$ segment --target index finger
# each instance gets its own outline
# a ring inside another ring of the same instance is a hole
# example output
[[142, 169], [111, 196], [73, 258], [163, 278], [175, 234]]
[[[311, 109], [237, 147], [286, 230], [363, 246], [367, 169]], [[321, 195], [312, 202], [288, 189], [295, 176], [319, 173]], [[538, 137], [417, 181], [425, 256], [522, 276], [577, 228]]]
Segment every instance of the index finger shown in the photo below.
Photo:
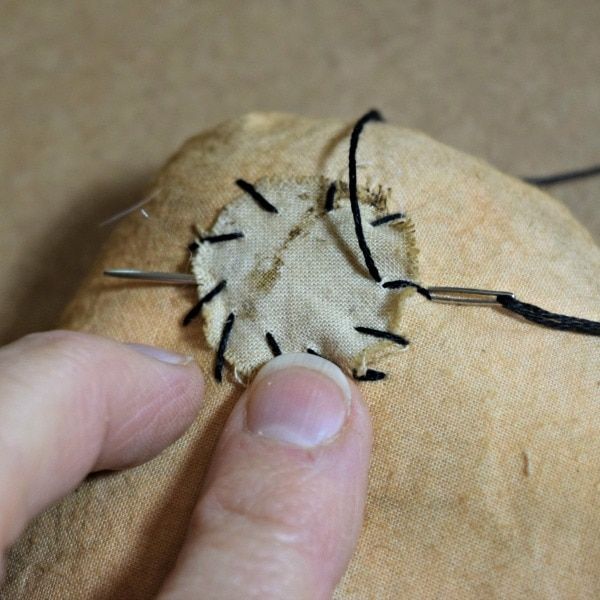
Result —
[[201, 401], [203, 381], [199, 370], [186, 362], [186, 357], [144, 346], [131, 347], [102, 337], [66, 331], [56, 331], [28, 336], [0, 350], [0, 562], [4, 550], [14, 542], [30, 518], [71, 490], [91, 471], [126, 467], [147, 460], [179, 437], [195, 418]]

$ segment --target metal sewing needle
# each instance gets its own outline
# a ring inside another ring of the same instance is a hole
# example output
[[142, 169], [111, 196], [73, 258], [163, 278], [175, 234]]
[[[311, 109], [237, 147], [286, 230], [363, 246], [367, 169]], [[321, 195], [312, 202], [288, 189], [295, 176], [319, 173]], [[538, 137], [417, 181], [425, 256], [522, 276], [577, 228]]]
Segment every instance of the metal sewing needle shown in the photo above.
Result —
[[189, 273], [149, 272], [132, 269], [108, 269], [103, 272], [105, 276], [130, 279], [156, 283], [178, 285], [196, 285], [197, 283], [193, 274]]
[[498, 296], [508, 296], [514, 299], [516, 297], [512, 292], [488, 290], [473, 288], [452, 287], [442, 286], [427, 287], [427, 290], [430, 294], [430, 298], [433, 302], [457, 304], [472, 305], [499, 305]]

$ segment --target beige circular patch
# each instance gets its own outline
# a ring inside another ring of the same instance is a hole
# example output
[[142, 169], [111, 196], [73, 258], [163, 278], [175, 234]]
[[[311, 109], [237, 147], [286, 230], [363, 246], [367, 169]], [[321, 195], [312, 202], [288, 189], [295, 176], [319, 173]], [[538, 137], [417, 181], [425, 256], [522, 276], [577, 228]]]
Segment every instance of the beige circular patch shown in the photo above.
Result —
[[[255, 184], [255, 188], [278, 212], [268, 212], [247, 193], [225, 206], [210, 231], [200, 237], [193, 259], [193, 269], [201, 298], [222, 281], [226, 281], [226, 287], [203, 307], [206, 337], [212, 348], [218, 348], [226, 319], [233, 312], [235, 319], [224, 357], [242, 375], [248, 375], [274, 356], [265, 336], [271, 334], [283, 353], [313, 351], [362, 376], [377, 357], [389, 352], [402, 350], [402, 346], [357, 331], [355, 327], [365, 327], [399, 334], [400, 309], [405, 292], [386, 290], [371, 278], [364, 265], [356, 238], [346, 183], [337, 182], [332, 210], [326, 211], [326, 199], [331, 183], [321, 177], [308, 177], [291, 180], [265, 179]], [[368, 190], [363, 188], [358, 191], [365, 236], [383, 280], [414, 279], [417, 275], [416, 250], [412, 226], [406, 218], [397, 218], [381, 224], [371, 224], [387, 214], [388, 190]], [[206, 243], [204, 237], [240, 232], [244, 236], [217, 243]]]

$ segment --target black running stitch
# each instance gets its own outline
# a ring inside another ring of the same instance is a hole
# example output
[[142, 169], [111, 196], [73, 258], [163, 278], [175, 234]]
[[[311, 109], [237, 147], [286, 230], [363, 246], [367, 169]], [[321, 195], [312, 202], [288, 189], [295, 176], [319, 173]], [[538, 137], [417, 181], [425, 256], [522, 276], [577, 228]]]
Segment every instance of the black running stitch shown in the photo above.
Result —
[[374, 220], [369, 224], [374, 227], [375, 227], [391, 222], [405, 218], [404, 214], [400, 212], [396, 212], [398, 213], [393, 213], [386, 215]]
[[264, 210], [268, 212], [274, 213], [278, 213], [277, 208], [273, 205], [261, 194], [257, 191], [253, 185], [246, 181], [242, 179], [237, 179], [235, 182], [238, 187], [250, 195], [260, 207]]
[[244, 232], [231, 232], [233, 233], [219, 234], [219, 235], [200, 237], [199, 239], [201, 243], [207, 242], [211, 244], [223, 242], [237, 239], [244, 238]]
[[414, 282], [407, 280], [395, 280], [393, 281], [389, 281], [382, 284], [382, 287], [389, 289], [400, 289], [408, 287], [413, 287], [418, 293], [422, 295], [429, 300], [431, 300], [431, 296], [428, 290], [424, 287]]
[[409, 346], [409, 341], [402, 336], [394, 333], [361, 326], [353, 327], [357, 332], [374, 337], [384, 339], [395, 343], [403, 347]]
[[330, 212], [334, 208], [334, 204], [336, 189], [336, 184], [334, 181], [329, 187], [326, 194], [325, 211]]
[[[353, 378], [358, 381], [368, 382], [369, 381], [376, 381], [384, 379], [387, 375], [385, 373], [371, 369], [367, 369], [363, 376], [358, 376], [356, 368], [352, 372]], [[317, 356], [325, 359], [339, 367], [339, 365], [330, 359], [328, 359], [311, 348], [307, 348], [306, 353]]]
[[352, 131], [350, 143], [349, 158], [349, 193], [351, 206], [355, 228], [355, 232], [359, 246], [364, 258], [365, 264], [372, 278], [377, 282], [381, 282], [381, 277], [375, 263], [365, 238], [359, 204], [357, 190], [357, 179], [356, 154], [359, 138], [365, 124], [371, 121], [384, 121], [382, 116], [377, 110], [371, 110], [358, 120]]
[[224, 279], [197, 302], [195, 306], [186, 314], [182, 322], [182, 326], [187, 326], [192, 320], [198, 316], [202, 308], [205, 304], [209, 302], [219, 293], [226, 287], [226, 282]]
[[224, 356], [231, 333], [235, 319], [235, 315], [232, 311], [228, 316], [224, 324], [219, 344], [216, 355], [214, 374], [216, 380], [220, 383], [222, 380], [222, 374], [225, 360]]
[[243, 232], [234, 232], [230, 233], [222, 234], [210, 236], [202, 236], [198, 235], [198, 241], [194, 241], [188, 245], [188, 250], [193, 254], [197, 251], [200, 246], [200, 243], [204, 243], [207, 242], [211, 244], [217, 243], [243, 238], [245, 237]]
[[277, 342], [274, 337], [270, 332], [266, 332], [266, 335], [265, 335], [267, 343], [274, 357], [278, 356], [282, 354], [281, 350]]
[[360, 381], [366, 382], [373, 381], [378, 381], [386, 378], [386, 374], [380, 371], [375, 370], [371, 369], [367, 369], [363, 375], [359, 376], [355, 368], [352, 373], [355, 380]]

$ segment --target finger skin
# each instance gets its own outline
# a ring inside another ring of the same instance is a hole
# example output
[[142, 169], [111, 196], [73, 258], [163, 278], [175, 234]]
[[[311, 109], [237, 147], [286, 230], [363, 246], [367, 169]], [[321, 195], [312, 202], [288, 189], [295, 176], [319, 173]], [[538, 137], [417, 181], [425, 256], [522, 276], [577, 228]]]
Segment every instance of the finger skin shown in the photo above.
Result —
[[367, 410], [356, 387], [351, 385], [353, 396], [349, 415], [341, 432], [332, 440], [320, 446], [307, 449], [265, 438], [248, 431], [246, 416], [248, 393], [244, 394], [232, 412], [217, 447], [201, 497], [193, 514], [187, 538], [174, 571], [164, 585], [160, 599], [227, 599], [276, 598], [316, 600], [330, 598], [351, 557], [362, 522], [372, 439], [371, 425]]
[[114, 341], [96, 336], [66, 331], [54, 331], [41, 334], [33, 334], [0, 349], [0, 577], [3, 551], [16, 540], [29, 519], [78, 485], [89, 472], [104, 469], [117, 469], [144, 462], [178, 438], [192, 422], [199, 409], [203, 388], [202, 376], [196, 367], [166, 364]]

